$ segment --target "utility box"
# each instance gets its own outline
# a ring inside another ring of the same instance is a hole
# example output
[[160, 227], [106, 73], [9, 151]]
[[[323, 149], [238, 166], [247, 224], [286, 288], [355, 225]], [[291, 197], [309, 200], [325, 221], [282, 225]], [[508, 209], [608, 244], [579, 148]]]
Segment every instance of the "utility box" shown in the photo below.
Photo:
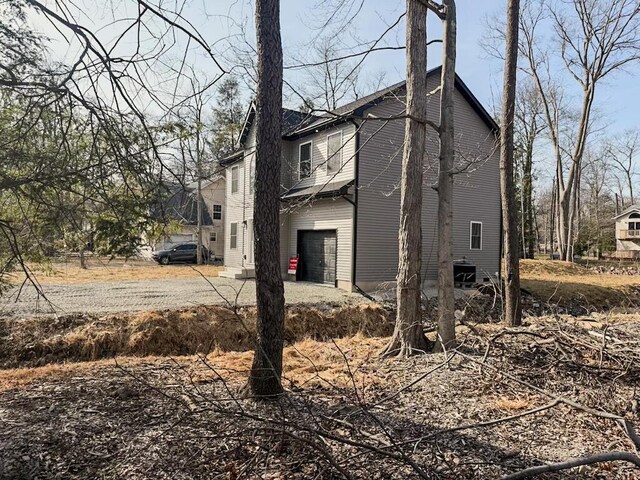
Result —
[[460, 288], [471, 288], [476, 282], [476, 266], [464, 257], [462, 259], [456, 260], [453, 263], [454, 286]]

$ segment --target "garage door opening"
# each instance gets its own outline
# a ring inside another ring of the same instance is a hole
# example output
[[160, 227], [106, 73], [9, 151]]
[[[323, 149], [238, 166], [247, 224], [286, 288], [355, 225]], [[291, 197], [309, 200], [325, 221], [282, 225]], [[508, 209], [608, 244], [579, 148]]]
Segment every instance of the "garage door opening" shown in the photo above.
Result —
[[298, 230], [298, 246], [299, 264], [297, 278], [298, 280], [332, 285], [336, 287], [336, 275], [337, 241], [336, 230], [324, 230], [320, 231]]

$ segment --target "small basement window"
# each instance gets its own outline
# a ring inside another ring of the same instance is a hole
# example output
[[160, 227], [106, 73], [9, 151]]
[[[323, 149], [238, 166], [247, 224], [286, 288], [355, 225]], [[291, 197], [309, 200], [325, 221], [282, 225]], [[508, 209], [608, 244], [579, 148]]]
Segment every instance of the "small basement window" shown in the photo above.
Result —
[[478, 222], [472, 221], [470, 224], [470, 250], [482, 250], [482, 222]]
[[234, 222], [230, 224], [230, 249], [236, 249], [237, 247], [237, 240], [238, 226], [237, 222]]
[[237, 193], [239, 190], [239, 166], [234, 166], [231, 170], [231, 193]]
[[342, 131], [335, 133], [327, 136], [327, 173], [331, 173], [339, 171], [342, 166]]
[[214, 204], [213, 207], [213, 219], [216, 220], [221, 220], [222, 218], [222, 205]]
[[299, 177], [300, 179], [308, 177], [311, 175], [312, 163], [312, 142], [308, 142], [300, 145], [299, 148]]

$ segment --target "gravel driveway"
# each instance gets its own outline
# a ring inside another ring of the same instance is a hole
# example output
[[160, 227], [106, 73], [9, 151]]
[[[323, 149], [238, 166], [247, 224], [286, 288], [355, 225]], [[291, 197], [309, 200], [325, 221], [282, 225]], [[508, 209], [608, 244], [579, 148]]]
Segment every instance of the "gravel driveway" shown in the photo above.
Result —
[[[255, 304], [255, 284], [253, 280], [244, 281], [214, 277], [208, 278], [210, 285], [204, 278], [190, 278], [87, 283], [70, 285], [42, 285], [47, 300], [40, 298], [33, 286], [25, 287], [16, 302], [17, 289], [13, 290], [0, 300], [0, 317], [28, 317], [53, 313], [61, 314], [74, 313], [106, 313], [163, 309], [197, 305], [226, 304], [226, 299], [233, 303], [237, 297], [238, 304], [243, 305]], [[305, 303], [344, 303], [354, 299], [364, 300], [358, 295], [351, 294], [339, 289], [316, 284], [300, 282], [285, 282], [285, 299], [288, 304]]]

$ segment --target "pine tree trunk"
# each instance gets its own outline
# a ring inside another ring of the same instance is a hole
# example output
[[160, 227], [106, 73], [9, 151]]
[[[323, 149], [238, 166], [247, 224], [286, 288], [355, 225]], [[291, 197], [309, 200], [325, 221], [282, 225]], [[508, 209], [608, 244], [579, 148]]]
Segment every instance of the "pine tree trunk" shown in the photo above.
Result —
[[455, 330], [455, 307], [453, 263], [453, 177], [455, 153], [454, 136], [454, 102], [455, 80], [456, 44], [456, 33], [457, 25], [455, 0], [444, 0], [445, 12], [443, 38], [443, 62], [441, 82], [440, 113], [440, 146], [438, 188], [438, 332], [436, 350], [443, 352], [456, 346]]
[[406, 29], [407, 96], [406, 107], [408, 116], [405, 127], [405, 140], [402, 164], [399, 239], [399, 260], [397, 280], [397, 313], [395, 329], [391, 341], [382, 354], [389, 355], [407, 356], [427, 351], [429, 346], [423, 331], [421, 311], [421, 281], [422, 243], [421, 222], [423, 165], [426, 131], [426, 105], [427, 101], [426, 80], [426, 23], [427, 7], [418, 0], [407, 0]]
[[503, 220], [504, 236], [505, 271], [505, 289], [504, 322], [510, 326], [518, 326], [521, 322], [522, 311], [520, 293], [519, 258], [518, 246], [517, 213], [513, 172], [514, 160], [514, 118], [516, 87], [518, 45], [519, 11], [519, 0], [508, 0], [507, 13], [507, 27], [502, 109], [500, 163], [501, 199]]
[[256, 0], [256, 22], [258, 65], [258, 73], [256, 103], [256, 129], [254, 227], [254, 243], [257, 313], [257, 338], [253, 364], [248, 383], [249, 391], [257, 398], [269, 398], [284, 392], [281, 384], [284, 323], [284, 292], [280, 266], [280, 223], [279, 219], [280, 199], [281, 138], [283, 65], [280, 29], [280, 9], [279, 0]]

